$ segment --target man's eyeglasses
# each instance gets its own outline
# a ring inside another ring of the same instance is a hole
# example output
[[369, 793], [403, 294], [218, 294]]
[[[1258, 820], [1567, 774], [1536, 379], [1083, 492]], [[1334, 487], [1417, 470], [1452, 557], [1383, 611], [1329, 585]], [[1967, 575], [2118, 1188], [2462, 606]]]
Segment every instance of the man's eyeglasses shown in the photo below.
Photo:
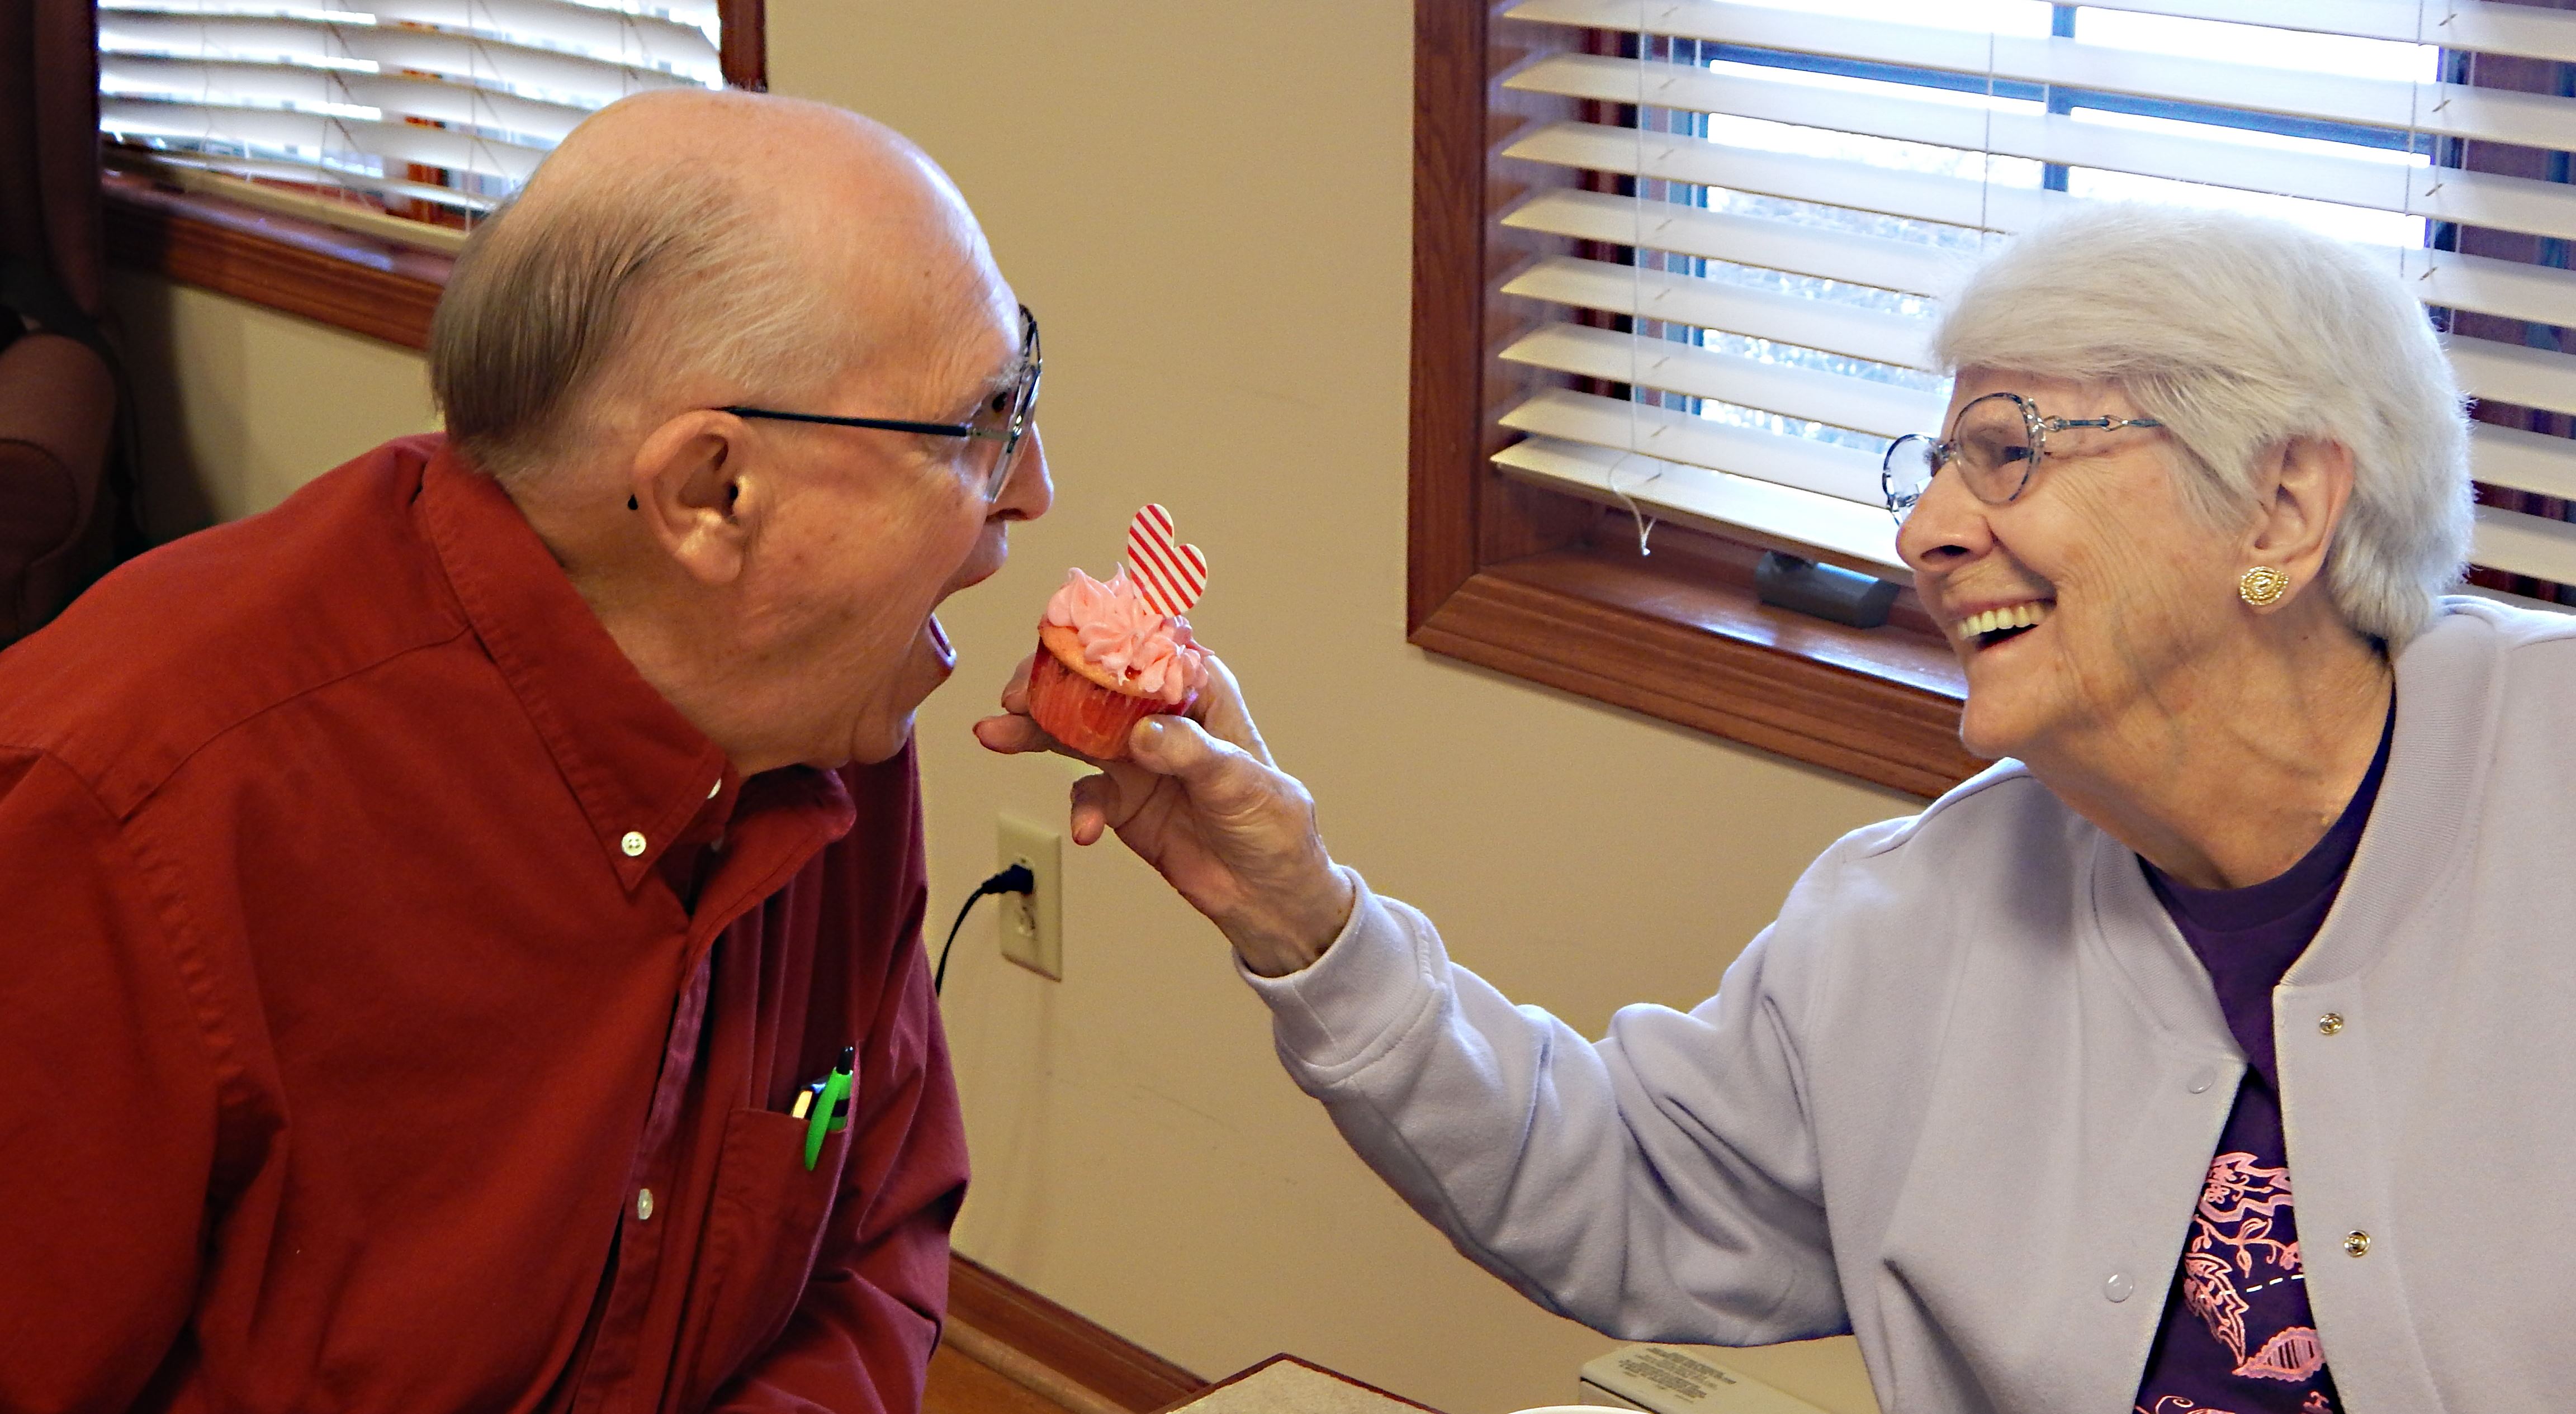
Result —
[[1038, 325], [1032, 312], [1021, 305], [1021, 356], [1015, 385], [984, 400], [967, 423], [951, 423], [813, 414], [735, 405], [718, 409], [737, 416], [967, 439], [965, 470], [970, 480], [980, 478], [987, 503], [999, 497], [1021, 442], [1032, 423], [1042, 367]]
[[1941, 470], [1955, 468], [1962, 483], [1981, 501], [1995, 506], [2018, 498], [2045, 454], [2048, 434], [2075, 429], [2157, 428], [2164, 425], [2155, 419], [2102, 417], [2081, 419], [2043, 417], [2028, 399], [2014, 392], [1997, 392], [1970, 402], [1954, 420], [1951, 439], [1939, 443], [1921, 433], [1901, 437], [1890, 447], [1883, 462], [1882, 487], [1888, 511], [1901, 525]]

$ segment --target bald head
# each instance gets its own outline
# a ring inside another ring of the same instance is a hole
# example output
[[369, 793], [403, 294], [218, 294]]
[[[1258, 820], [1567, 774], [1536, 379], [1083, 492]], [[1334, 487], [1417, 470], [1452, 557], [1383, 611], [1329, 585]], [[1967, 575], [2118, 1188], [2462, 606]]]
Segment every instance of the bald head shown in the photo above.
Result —
[[900, 346], [902, 331], [955, 316], [999, 283], [981, 236], [954, 186], [916, 147], [884, 125], [824, 104], [759, 94], [672, 88], [627, 98], [592, 116], [561, 144], [517, 197], [469, 240], [435, 316], [430, 354], [433, 384], [452, 436], [475, 461], [513, 486], [533, 481], [600, 444], [615, 425], [653, 419], [657, 411], [755, 401], [793, 403]]

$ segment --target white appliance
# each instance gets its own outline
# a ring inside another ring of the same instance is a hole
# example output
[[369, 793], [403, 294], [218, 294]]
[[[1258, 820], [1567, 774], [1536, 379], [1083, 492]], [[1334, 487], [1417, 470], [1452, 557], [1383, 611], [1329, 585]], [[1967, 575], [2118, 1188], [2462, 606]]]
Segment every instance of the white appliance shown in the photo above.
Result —
[[1826, 1414], [1820, 1408], [1747, 1375], [1710, 1360], [1701, 1348], [1654, 1344], [1624, 1345], [1587, 1363], [1581, 1368], [1576, 1399], [1582, 1405], [1645, 1411], [1649, 1414]]

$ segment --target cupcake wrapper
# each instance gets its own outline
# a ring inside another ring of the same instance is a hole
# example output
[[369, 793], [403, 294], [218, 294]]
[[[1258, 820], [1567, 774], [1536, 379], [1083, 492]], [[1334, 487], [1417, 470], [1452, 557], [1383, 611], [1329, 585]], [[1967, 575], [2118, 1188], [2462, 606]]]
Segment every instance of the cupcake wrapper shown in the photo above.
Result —
[[1042, 643], [1032, 668], [1029, 686], [1030, 717], [1066, 747], [1096, 759], [1111, 760], [1126, 758], [1129, 735], [1134, 725], [1148, 716], [1185, 713], [1195, 695], [1175, 704], [1150, 696], [1136, 696], [1104, 688], [1066, 667], [1056, 655]]

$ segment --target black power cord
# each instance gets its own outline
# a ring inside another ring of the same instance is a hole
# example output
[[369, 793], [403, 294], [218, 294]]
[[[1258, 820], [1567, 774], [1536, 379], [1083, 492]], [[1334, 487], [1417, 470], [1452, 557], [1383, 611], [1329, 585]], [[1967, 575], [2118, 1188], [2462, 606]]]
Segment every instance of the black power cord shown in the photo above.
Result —
[[1015, 864], [985, 879], [969, 896], [956, 919], [939, 956], [934, 973], [934, 996], [941, 994], [950, 951], [963, 924], [977, 902], [986, 897], [1012, 893], [1033, 894], [1036, 884], [1034, 873], [1024, 864]]

